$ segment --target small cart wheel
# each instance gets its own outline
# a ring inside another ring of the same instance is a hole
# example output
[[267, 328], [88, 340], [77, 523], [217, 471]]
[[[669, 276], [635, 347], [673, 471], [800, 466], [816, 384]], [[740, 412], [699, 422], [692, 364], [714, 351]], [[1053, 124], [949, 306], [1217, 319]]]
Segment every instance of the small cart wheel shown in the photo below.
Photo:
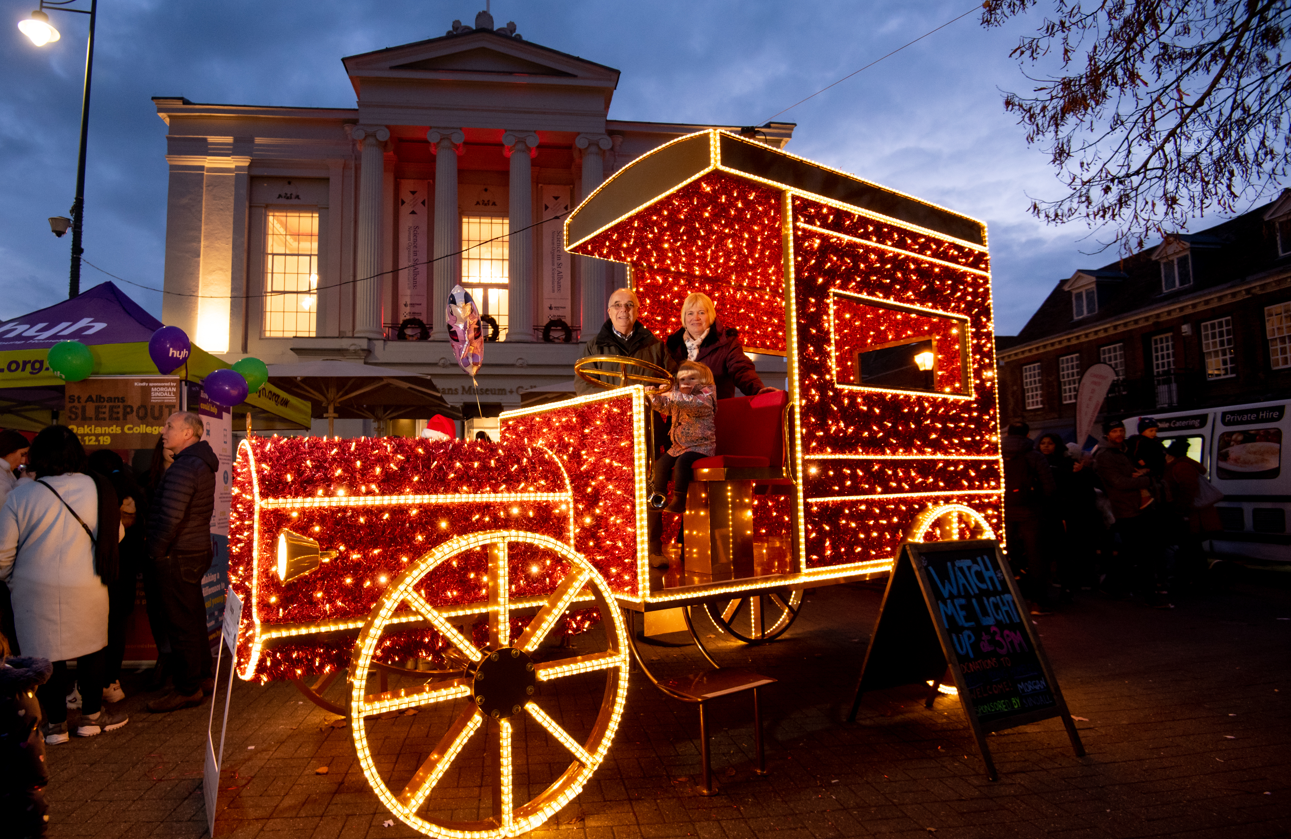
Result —
[[804, 591], [802, 587], [787, 589], [774, 589], [754, 592], [723, 604], [717, 603], [703, 603], [706, 612], [715, 625], [725, 633], [744, 643], [754, 645], [774, 640], [786, 631], [795, 620], [800, 610]]
[[[359, 635], [350, 666], [352, 734], [361, 769], [382, 803], [401, 820], [423, 834], [444, 839], [501, 839], [534, 830], [577, 795], [608, 752], [626, 701], [629, 668], [628, 641], [623, 619], [607, 583], [587, 560], [564, 543], [546, 536], [515, 531], [494, 531], [456, 537], [415, 561], [383, 593]], [[461, 663], [455, 671], [416, 675], [420, 685], [375, 692], [369, 681], [378, 653], [402, 632], [433, 630], [448, 644], [447, 659]], [[580, 637], [579, 645], [595, 651], [555, 658], [545, 641], [572, 610], [598, 610], [601, 624]], [[484, 579], [488, 599], [466, 605], [437, 603], [437, 569], [442, 569], [441, 582], [474, 567]], [[551, 563], [565, 571], [550, 591], [534, 595], [529, 574], [517, 570]], [[420, 713], [418, 733], [414, 739], [399, 714]], [[469, 785], [467, 791], [451, 789], [459, 780]], [[527, 594], [513, 599], [513, 587]], [[525, 614], [534, 616], [519, 630]]]
[[947, 504], [925, 509], [914, 521], [907, 533], [906, 540], [912, 542], [938, 542], [995, 539], [996, 535], [992, 528], [980, 512], [961, 504]]

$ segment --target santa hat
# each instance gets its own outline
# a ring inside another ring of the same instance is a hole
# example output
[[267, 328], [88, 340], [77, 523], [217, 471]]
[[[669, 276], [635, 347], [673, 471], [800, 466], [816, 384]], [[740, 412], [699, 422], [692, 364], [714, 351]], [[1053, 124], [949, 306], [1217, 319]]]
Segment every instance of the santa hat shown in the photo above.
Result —
[[435, 415], [428, 420], [425, 428], [421, 433], [422, 438], [433, 440], [455, 440], [457, 435], [454, 421], [441, 415]]

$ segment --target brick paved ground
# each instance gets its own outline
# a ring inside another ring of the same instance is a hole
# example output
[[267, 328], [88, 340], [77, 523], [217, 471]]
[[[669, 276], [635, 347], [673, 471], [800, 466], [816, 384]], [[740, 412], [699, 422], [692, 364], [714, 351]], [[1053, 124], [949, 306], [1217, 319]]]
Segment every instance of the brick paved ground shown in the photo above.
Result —
[[[1285, 584], [1249, 579], [1228, 591], [1181, 597], [1171, 613], [1089, 594], [1059, 615], [1038, 621], [1040, 632], [1089, 754], [1078, 760], [1056, 719], [990, 736], [1001, 780], [988, 783], [956, 700], [944, 699], [926, 711], [917, 687], [868, 695], [855, 726], [842, 723], [881, 596], [875, 585], [835, 586], [810, 593], [801, 619], [782, 640], [761, 649], [722, 647], [725, 663], [749, 666], [780, 679], [764, 697], [770, 776], [753, 776], [751, 716], [747, 701], [737, 698], [714, 714], [714, 766], [723, 794], [698, 796], [697, 717], [693, 709], [663, 698], [639, 674], [633, 677], [626, 716], [608, 757], [578, 800], [533, 836], [590, 839], [630, 837], [866, 836], [1010, 837], [1291, 836], [1291, 593]], [[285, 684], [258, 685], [236, 682], [216, 835], [244, 837], [392, 837], [417, 835], [383, 810], [358, 768], [348, 730]], [[202, 789], [202, 747], [209, 707], [155, 717], [142, 711], [143, 695], [125, 701], [133, 720], [121, 731], [50, 748], [52, 837], [202, 837], [206, 831]], [[399, 719], [411, 750], [436, 740], [415, 717]], [[691, 653], [665, 650], [664, 667], [678, 667]]]

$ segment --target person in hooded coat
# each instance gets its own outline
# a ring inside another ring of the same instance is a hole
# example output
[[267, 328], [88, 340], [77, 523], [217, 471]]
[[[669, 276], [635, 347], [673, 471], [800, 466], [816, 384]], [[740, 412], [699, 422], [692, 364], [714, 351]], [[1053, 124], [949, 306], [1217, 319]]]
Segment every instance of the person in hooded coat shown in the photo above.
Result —
[[190, 412], [176, 412], [168, 418], [163, 433], [166, 449], [175, 453], [174, 463], [165, 472], [155, 494], [147, 524], [147, 555], [157, 573], [166, 629], [172, 648], [173, 692], [147, 704], [148, 711], [167, 712], [198, 705], [213, 688], [211, 649], [206, 626], [206, 611], [201, 582], [213, 559], [209, 522], [214, 511], [215, 475], [219, 467], [218, 456], [202, 437], [205, 427], [200, 417]]
[[1055, 606], [1050, 590], [1053, 559], [1042, 550], [1041, 530], [1050, 500], [1056, 492], [1056, 484], [1047, 460], [1034, 446], [1028, 436], [1030, 427], [1023, 421], [1010, 424], [1002, 445], [1005, 479], [1005, 518], [1009, 560], [1014, 572], [1023, 574], [1022, 589], [1031, 605], [1031, 614], [1044, 615]]
[[[580, 358], [601, 357], [624, 357], [641, 359], [665, 370], [675, 369], [676, 364], [669, 367], [663, 345], [650, 329], [636, 319], [641, 311], [639, 301], [632, 289], [622, 288], [615, 291], [610, 297], [607, 310], [608, 317], [598, 333], [586, 343]], [[575, 391], [579, 396], [595, 392], [600, 388], [580, 377], [575, 380]], [[602, 369], [616, 374], [618, 370], [614, 365], [598, 362], [590, 365], [593, 369]], [[634, 370], [629, 368], [629, 372], [644, 375], [657, 375], [640, 368]]]

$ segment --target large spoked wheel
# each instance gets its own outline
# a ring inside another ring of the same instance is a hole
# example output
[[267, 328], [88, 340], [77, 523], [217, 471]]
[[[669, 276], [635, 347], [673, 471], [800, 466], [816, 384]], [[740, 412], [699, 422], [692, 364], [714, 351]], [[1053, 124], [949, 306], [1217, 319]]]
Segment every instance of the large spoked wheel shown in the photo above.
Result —
[[907, 533], [907, 541], [916, 542], [968, 541], [972, 540], [995, 539], [996, 535], [988, 522], [978, 511], [964, 505], [950, 504], [927, 508], [915, 520]]
[[[626, 701], [629, 661], [626, 628], [608, 585], [589, 562], [566, 544], [545, 536], [514, 531], [496, 531], [457, 537], [411, 564], [384, 592], [358, 638], [350, 669], [352, 728], [357, 755], [366, 779], [388, 809], [415, 830], [443, 839], [490, 839], [514, 836], [536, 828], [578, 794], [607, 753]], [[411, 633], [425, 637], [429, 628], [446, 646], [442, 657], [461, 666], [454, 672], [434, 674], [415, 687], [373, 692], [371, 684], [373, 663]], [[446, 587], [468, 579], [475, 584], [488, 595], [469, 605], [443, 605]], [[562, 622], [594, 627], [574, 637], [575, 650], [559, 645]]]
[[746, 644], [756, 645], [773, 640], [789, 629], [799, 613], [803, 598], [803, 587], [754, 592], [726, 603], [705, 603], [704, 608], [709, 617], [717, 627], [727, 634]]
[[[612, 389], [633, 384], [660, 385], [671, 385], [675, 383], [673, 375], [666, 369], [646, 360], [628, 356], [593, 356], [580, 359], [575, 363], [575, 372], [583, 380], [604, 389]], [[629, 372], [633, 367], [644, 372]]]

